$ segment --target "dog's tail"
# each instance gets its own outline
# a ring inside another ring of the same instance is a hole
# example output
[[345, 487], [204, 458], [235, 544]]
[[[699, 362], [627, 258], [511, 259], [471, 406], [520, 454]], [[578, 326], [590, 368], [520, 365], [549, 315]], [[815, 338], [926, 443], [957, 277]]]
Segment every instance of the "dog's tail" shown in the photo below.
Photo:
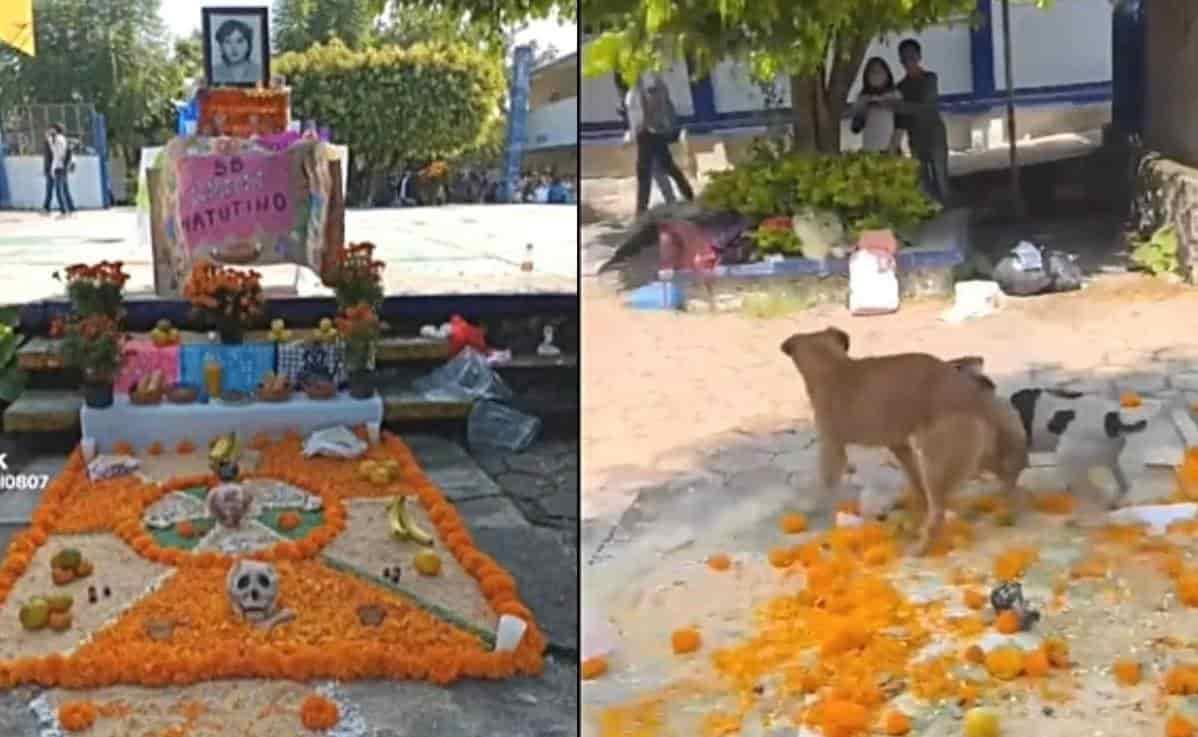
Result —
[[1104, 420], [1104, 429], [1107, 436], [1112, 439], [1140, 432], [1146, 429], [1147, 425], [1147, 420], [1142, 420], [1131, 423], [1125, 423], [1119, 411], [1112, 410], [1106, 413]]

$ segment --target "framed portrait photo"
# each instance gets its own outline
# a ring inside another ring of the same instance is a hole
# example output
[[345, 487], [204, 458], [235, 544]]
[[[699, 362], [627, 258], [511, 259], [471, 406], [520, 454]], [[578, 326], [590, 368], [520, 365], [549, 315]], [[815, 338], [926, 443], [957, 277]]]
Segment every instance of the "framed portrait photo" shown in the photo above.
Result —
[[202, 30], [205, 75], [208, 87], [245, 87], [268, 86], [270, 81], [270, 40], [268, 22], [268, 9], [264, 7], [217, 7], [202, 9]]

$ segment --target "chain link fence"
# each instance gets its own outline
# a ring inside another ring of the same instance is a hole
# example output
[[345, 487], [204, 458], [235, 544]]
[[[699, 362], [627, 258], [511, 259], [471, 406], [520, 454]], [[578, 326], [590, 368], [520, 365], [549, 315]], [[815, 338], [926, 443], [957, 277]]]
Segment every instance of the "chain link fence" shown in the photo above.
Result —
[[13, 108], [0, 114], [0, 130], [3, 134], [4, 154], [11, 156], [41, 156], [46, 131], [55, 123], [63, 126], [65, 135], [76, 154], [94, 155], [97, 150], [93, 127], [94, 105], [89, 103], [69, 103], [65, 104], [40, 104]]

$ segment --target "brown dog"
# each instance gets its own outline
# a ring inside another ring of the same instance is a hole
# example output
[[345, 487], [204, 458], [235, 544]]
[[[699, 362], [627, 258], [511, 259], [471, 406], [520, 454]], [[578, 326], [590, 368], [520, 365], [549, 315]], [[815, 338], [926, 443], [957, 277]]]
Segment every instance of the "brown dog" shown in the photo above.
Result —
[[927, 354], [910, 353], [860, 359], [848, 357], [849, 339], [845, 332], [832, 328], [817, 332], [791, 335], [780, 347], [802, 375], [813, 407], [821, 445], [821, 478], [825, 494], [835, 494], [846, 466], [845, 447], [849, 444], [889, 448], [900, 463], [926, 512], [915, 554], [926, 553], [942, 523], [948, 496], [983, 470], [991, 470], [1001, 477], [1006, 491], [1013, 494], [1018, 476], [1027, 462], [1026, 440], [1020, 422], [1004, 413], [991, 381], [980, 374], [981, 359], [960, 359], [957, 366]]

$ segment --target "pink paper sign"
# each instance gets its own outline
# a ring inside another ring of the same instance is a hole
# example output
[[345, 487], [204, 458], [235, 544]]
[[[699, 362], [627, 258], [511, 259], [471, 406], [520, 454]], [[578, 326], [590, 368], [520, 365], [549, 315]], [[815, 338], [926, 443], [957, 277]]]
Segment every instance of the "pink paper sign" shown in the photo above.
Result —
[[183, 157], [177, 166], [179, 236], [189, 252], [201, 246], [225, 244], [232, 240], [252, 238], [256, 232], [286, 233], [293, 227], [295, 219], [289, 160], [286, 154], [241, 153], [236, 155], [204, 155]]
[[143, 376], [147, 376], [156, 370], [162, 371], [165, 380], [164, 387], [179, 380], [179, 345], [158, 347], [148, 340], [134, 340], [126, 343], [124, 358], [114, 384], [114, 390], [118, 393], [128, 393]]

